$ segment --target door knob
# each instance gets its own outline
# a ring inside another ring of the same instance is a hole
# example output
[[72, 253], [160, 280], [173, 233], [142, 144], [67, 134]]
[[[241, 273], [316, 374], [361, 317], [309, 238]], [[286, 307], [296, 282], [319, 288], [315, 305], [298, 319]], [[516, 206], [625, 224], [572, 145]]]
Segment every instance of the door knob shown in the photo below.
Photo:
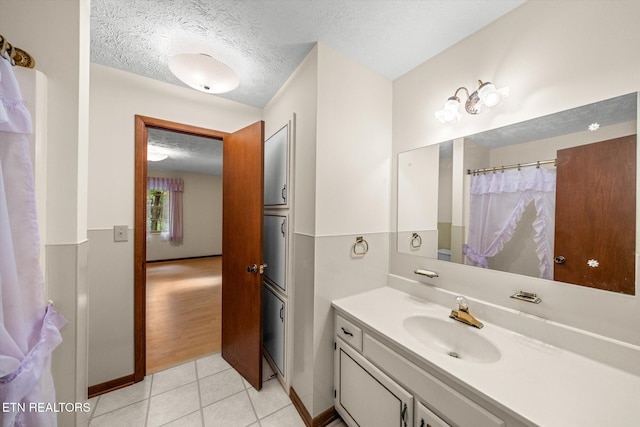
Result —
[[257, 265], [258, 264], [253, 264], [247, 267], [247, 272], [249, 273], [258, 274], [256, 273], [262, 274], [264, 273], [264, 269], [268, 268], [266, 262], [265, 264]]
[[566, 260], [564, 256], [557, 256], [556, 258], [555, 256], [554, 262], [557, 264], [564, 264]]

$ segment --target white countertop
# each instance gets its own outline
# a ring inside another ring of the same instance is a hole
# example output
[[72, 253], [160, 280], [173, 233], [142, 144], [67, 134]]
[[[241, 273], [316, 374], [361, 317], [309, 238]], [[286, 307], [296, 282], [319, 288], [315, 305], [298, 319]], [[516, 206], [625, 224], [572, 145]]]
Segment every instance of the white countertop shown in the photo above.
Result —
[[[410, 354], [437, 367], [508, 412], [517, 414], [532, 424], [544, 427], [640, 426], [640, 377], [624, 371], [485, 322], [482, 329], [471, 329], [489, 340], [499, 349], [502, 357], [495, 363], [478, 363], [453, 358], [443, 353], [437, 352], [414, 337], [402, 325], [406, 318], [416, 315], [424, 315], [447, 320], [452, 307], [447, 308], [389, 287], [385, 287], [364, 293], [333, 301], [334, 307], [358, 320], [367, 327], [406, 350]], [[473, 315], [473, 306], [471, 302], [470, 311]]]

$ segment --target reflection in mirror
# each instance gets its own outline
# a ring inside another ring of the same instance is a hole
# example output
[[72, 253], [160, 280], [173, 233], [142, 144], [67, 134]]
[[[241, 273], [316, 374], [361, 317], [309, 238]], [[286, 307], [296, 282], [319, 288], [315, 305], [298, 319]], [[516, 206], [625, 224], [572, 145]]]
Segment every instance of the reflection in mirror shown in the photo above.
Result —
[[453, 143], [449, 141], [439, 144], [439, 174], [438, 197], [438, 222], [437, 226], [438, 230], [437, 258], [446, 261], [451, 261], [452, 225], [453, 218], [452, 213], [452, 188], [453, 184], [452, 180], [453, 174]]
[[[636, 172], [637, 94], [633, 93], [597, 103], [443, 143], [438, 164], [439, 172], [438, 212], [437, 248], [426, 256], [470, 264], [508, 272], [544, 278], [635, 295], [636, 221]], [[398, 251], [410, 253], [401, 243], [402, 235], [400, 225], [405, 220], [409, 187], [420, 187], [417, 183], [408, 184], [400, 178], [406, 165], [400, 160], [407, 153], [400, 153], [398, 193], [404, 196], [398, 200]], [[420, 216], [413, 201], [411, 216]], [[415, 159], [420, 157], [417, 148], [410, 153]], [[408, 233], [414, 231], [405, 227], [402, 231]]]
[[402, 212], [398, 211], [398, 246], [400, 251], [416, 255], [436, 258], [438, 246], [438, 232], [437, 228], [438, 218], [438, 179], [439, 149], [438, 144], [402, 153], [398, 157], [399, 164], [398, 173], [398, 207], [402, 206]]

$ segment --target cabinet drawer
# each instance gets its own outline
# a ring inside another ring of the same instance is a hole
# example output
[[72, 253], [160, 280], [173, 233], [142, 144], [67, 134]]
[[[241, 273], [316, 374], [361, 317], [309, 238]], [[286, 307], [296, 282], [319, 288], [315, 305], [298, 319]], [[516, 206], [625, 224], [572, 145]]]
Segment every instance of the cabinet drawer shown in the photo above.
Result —
[[338, 336], [353, 347], [360, 352], [362, 351], [362, 329], [345, 319], [339, 315], [336, 315], [336, 335]]
[[284, 376], [285, 346], [285, 321], [286, 311], [285, 302], [278, 297], [276, 293], [263, 283], [263, 344], [264, 348], [276, 366], [280, 374]]
[[263, 276], [271, 283], [286, 292], [287, 251], [287, 217], [282, 215], [264, 215], [263, 242], [263, 258], [267, 266]]
[[287, 185], [288, 163], [288, 150], [289, 126], [286, 125], [269, 138], [265, 140], [264, 145], [264, 206], [270, 206], [287, 207]]

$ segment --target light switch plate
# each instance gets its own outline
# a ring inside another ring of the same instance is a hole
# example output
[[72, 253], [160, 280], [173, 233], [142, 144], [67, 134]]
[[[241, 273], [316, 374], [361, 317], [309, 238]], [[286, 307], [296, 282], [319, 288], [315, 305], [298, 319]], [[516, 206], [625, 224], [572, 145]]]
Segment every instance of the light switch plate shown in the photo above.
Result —
[[124, 225], [117, 225], [115, 226], [114, 227], [114, 242], [127, 242], [128, 240], [128, 226]]

